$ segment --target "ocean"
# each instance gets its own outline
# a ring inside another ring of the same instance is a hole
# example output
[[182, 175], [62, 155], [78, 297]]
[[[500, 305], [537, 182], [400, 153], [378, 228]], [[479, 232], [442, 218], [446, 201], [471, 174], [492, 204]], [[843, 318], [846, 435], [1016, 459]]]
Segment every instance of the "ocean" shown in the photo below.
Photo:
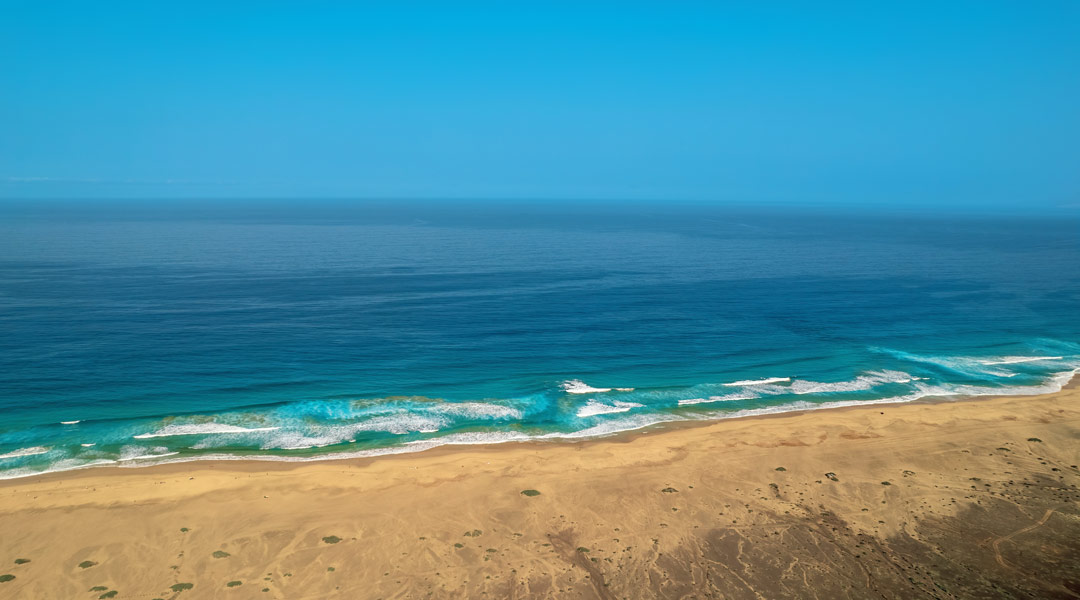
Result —
[[667, 422], [704, 420], [858, 404], [1056, 391], [1080, 368], [1080, 220], [1072, 218], [957, 216], [634, 203], [507, 202], [149, 201], [137, 202], [0, 202], [0, 479], [103, 465], [131, 466], [200, 459], [312, 460], [418, 451], [446, 444], [488, 444], [528, 440], [568, 443]]

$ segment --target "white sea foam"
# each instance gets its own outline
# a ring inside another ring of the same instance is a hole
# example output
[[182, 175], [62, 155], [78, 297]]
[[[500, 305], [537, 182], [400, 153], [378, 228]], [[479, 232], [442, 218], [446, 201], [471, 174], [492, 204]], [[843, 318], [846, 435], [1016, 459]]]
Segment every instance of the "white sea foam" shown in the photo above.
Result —
[[180, 452], [168, 452], [157, 454], [148, 454], [124, 457], [118, 458], [117, 461], [122, 462], [162, 458], [176, 455]]
[[576, 413], [579, 418], [583, 418], [603, 414], [608, 414], [626, 412], [643, 405], [638, 403], [619, 401], [615, 401], [610, 404], [599, 402], [593, 399], [589, 399], [585, 406], [581, 407]]
[[434, 418], [412, 413], [402, 412], [397, 414], [376, 417], [357, 423], [336, 427], [342, 431], [348, 431], [353, 433], [363, 431], [385, 432], [398, 435], [402, 435], [413, 432], [423, 432], [428, 433], [437, 431], [449, 424], [444, 418]]
[[739, 418], [793, 412], [868, 405], [903, 403], [918, 399], [914, 396], [902, 396], [898, 397], [890, 397], [871, 400], [834, 401], [821, 403], [815, 403], [802, 400], [779, 405], [737, 411], [725, 413], [714, 413], [708, 416], [714, 419], [722, 419]]
[[0, 454], [0, 459], [6, 459], [23, 457], [44, 454], [50, 451], [52, 449], [48, 447], [35, 446], [16, 450], [4, 454]]
[[819, 393], [831, 393], [869, 390], [879, 385], [891, 383], [910, 383], [916, 379], [910, 374], [900, 371], [883, 370], [865, 373], [852, 380], [836, 382], [817, 382], [805, 380], [794, 380], [787, 389], [790, 393], [799, 395]]
[[751, 380], [720, 384], [727, 387], [746, 387], [751, 389], [739, 393], [699, 398], [693, 398], [679, 401], [679, 405], [688, 405], [736, 400], [744, 400], [767, 396], [787, 394], [803, 395], [809, 394], [848, 392], [869, 390], [879, 385], [891, 383], [909, 383], [921, 379], [901, 371], [883, 370], [864, 373], [851, 380], [835, 382], [820, 382], [798, 379], [777, 377], [758, 380]]
[[[379, 432], [403, 435], [410, 433], [434, 433], [449, 424], [445, 418], [428, 416], [401, 411], [391, 415], [385, 415], [354, 423], [326, 425], [312, 427], [310, 431], [286, 430], [278, 431], [266, 437], [260, 447], [267, 450], [273, 449], [293, 450], [323, 447], [353, 441], [358, 432]], [[204, 443], [201, 448], [214, 447], [210, 443]]]
[[160, 446], [148, 447], [136, 445], [129, 445], [121, 448], [118, 456], [115, 462], [124, 462], [144, 460], [172, 456], [179, 453], [175, 451], [170, 451], [168, 447]]
[[562, 439], [581, 439], [606, 436], [621, 432], [639, 429], [663, 422], [682, 420], [680, 417], [666, 413], [640, 413], [603, 421], [591, 427], [581, 430], [569, 432], [555, 432], [539, 435], [534, 438], [539, 440]]
[[993, 358], [965, 356], [939, 356], [919, 355], [895, 350], [879, 348], [875, 350], [884, 352], [903, 360], [933, 365], [955, 372], [970, 376], [979, 377], [987, 375], [998, 377], [1012, 377], [1016, 373], [988, 367], [1012, 363], [1007, 361], [1003, 362], [997, 358], [1023, 358], [1021, 357], [1003, 357]]
[[726, 412], [716, 412], [709, 414], [709, 417], [715, 419], [727, 419], [774, 414], [812, 409], [819, 405], [809, 402], [801, 400], [785, 404]]
[[1064, 371], [1053, 374], [1042, 385], [1028, 386], [1012, 386], [1004, 387], [984, 386], [965, 384], [948, 384], [934, 385], [918, 384], [912, 399], [943, 396], [960, 396], [967, 397], [990, 396], [1021, 396], [1045, 394], [1058, 392], [1075, 376], [1080, 373], [1080, 369], [1074, 369], [1069, 371]]
[[[402, 445], [382, 448], [328, 453], [312, 456], [249, 455], [213, 454], [185, 457], [167, 462], [187, 462], [209, 460], [258, 460], [278, 462], [311, 462], [329, 460], [342, 460], [418, 452], [445, 445], [486, 445], [502, 443], [567, 439], [573, 440], [604, 436], [637, 429], [664, 422], [683, 420], [674, 415], [657, 413], [640, 415], [605, 421], [595, 426], [582, 430], [570, 432], [556, 432], [539, 435], [531, 435], [515, 431], [463, 432], [426, 440], [412, 441]], [[9, 471], [0, 475], [0, 479], [40, 474], [35, 472], [13, 474]]]
[[603, 393], [612, 391], [612, 388], [596, 388], [590, 386], [581, 380], [575, 379], [566, 381], [561, 384], [562, 389], [567, 393], [576, 394]]
[[979, 361], [985, 365], [997, 365], [1014, 364], [1030, 362], [1052, 361], [1063, 360], [1064, 356], [1004, 356], [985, 359]]
[[77, 424], [81, 422], [80, 420], [74, 420], [70, 421], [61, 421], [60, 423], [64, 425], [72, 425]]
[[485, 418], [500, 419], [521, 419], [523, 415], [522, 410], [496, 404], [481, 402], [463, 402], [461, 403], [450, 403], [436, 404], [426, 408], [430, 412], [473, 419]]
[[739, 387], [765, 385], [792, 381], [790, 377], [773, 377], [756, 380], [745, 380], [721, 384], [730, 387]]
[[419, 440], [408, 442], [406, 446], [416, 449], [426, 449], [446, 445], [481, 445], [502, 443], [516, 441], [527, 441], [536, 438], [527, 434], [513, 431], [505, 432], [465, 432], [452, 434], [429, 440]]
[[83, 443], [79, 445], [82, 447], [92, 447], [96, 445], [95, 443]]
[[[159, 462], [188, 462], [206, 460], [258, 460], [288, 462], [306, 462], [360, 458], [414, 452], [449, 444], [487, 444], [522, 441], [591, 438], [637, 429], [668, 421], [687, 420], [684, 416], [667, 413], [642, 413], [606, 420], [593, 427], [575, 432], [557, 432], [540, 435], [530, 435], [519, 432], [474, 432], [454, 434], [391, 447], [303, 456], [210, 454], [175, 458], [177, 452], [164, 452], [167, 448], [159, 447], [149, 449], [153, 454], [145, 454], [146, 448], [129, 446], [122, 449], [123, 466], [132, 467], [160, 463], [149, 459], [168, 459]], [[1080, 372], [1080, 368], [1054, 373], [1040, 386], [999, 387], [967, 385], [933, 385], [918, 383], [914, 392], [906, 395], [872, 400], [858, 400], [817, 403], [800, 401], [779, 405], [731, 412], [719, 411], [696, 413], [694, 419], [721, 419], [806, 410], [817, 410], [849, 406], [901, 403], [931, 396], [978, 396], [1033, 395], [1056, 392]], [[25, 468], [0, 471], [0, 479], [10, 479], [38, 475], [43, 473], [78, 469], [118, 462], [106, 458], [84, 463], [74, 460], [62, 460], [41, 471]]]
[[719, 396], [712, 396], [705, 398], [695, 398], [679, 400], [678, 403], [681, 406], [708, 403], [723, 402], [755, 399], [761, 397], [754, 394], [733, 393]]
[[[344, 442], [346, 438], [335, 436], [307, 436], [300, 432], [291, 431], [278, 433], [262, 444], [260, 449], [267, 450], [298, 450], [324, 447]], [[205, 445], [198, 445], [196, 449], [205, 449], [213, 446]]]
[[51, 465], [48, 469], [40, 471], [28, 468], [23, 468], [0, 471], [0, 480], [16, 479], [49, 473], [62, 472], [113, 464], [117, 461], [106, 459], [99, 459], [94, 461], [86, 462], [71, 460], [59, 461]]
[[163, 437], [190, 435], [225, 434], [238, 434], [271, 431], [278, 429], [278, 427], [247, 428], [217, 423], [203, 423], [201, 424], [170, 424], [154, 432], [135, 435], [134, 439], [145, 439]]

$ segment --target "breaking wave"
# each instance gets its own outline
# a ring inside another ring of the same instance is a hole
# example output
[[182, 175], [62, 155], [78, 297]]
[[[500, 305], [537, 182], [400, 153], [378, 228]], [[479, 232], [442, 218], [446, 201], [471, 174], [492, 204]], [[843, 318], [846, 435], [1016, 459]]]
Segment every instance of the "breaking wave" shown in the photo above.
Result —
[[[727, 382], [676, 386], [594, 387], [577, 378], [529, 395], [500, 399], [455, 401], [409, 396], [347, 400], [305, 400], [273, 406], [202, 415], [172, 416], [159, 419], [93, 420], [41, 428], [28, 433], [0, 434], [0, 478], [22, 477], [39, 473], [107, 465], [131, 467], [170, 462], [243, 459], [301, 461], [380, 456], [450, 445], [543, 442], [594, 438], [674, 421], [711, 420], [869, 404], [908, 402], [922, 399], [1041, 394], [1060, 390], [1080, 369], [1080, 356], [1017, 353], [990, 355], [941, 356], [875, 349], [891, 358], [876, 369], [840, 374], [833, 380], [826, 376], [749, 377]], [[593, 394], [582, 402], [578, 395]]]
[[131, 436], [136, 439], [146, 439], [163, 437], [216, 434], [235, 434], [250, 433], [275, 430], [279, 427], [247, 428], [224, 424], [214, 423], [207, 423], [203, 424], [186, 424], [168, 425], [156, 431]]
[[643, 404], [632, 402], [614, 401], [610, 404], [603, 403], [590, 399], [586, 404], [577, 411], [576, 415], [581, 418], [604, 414], [608, 414], [626, 412], [638, 407], [642, 407]]

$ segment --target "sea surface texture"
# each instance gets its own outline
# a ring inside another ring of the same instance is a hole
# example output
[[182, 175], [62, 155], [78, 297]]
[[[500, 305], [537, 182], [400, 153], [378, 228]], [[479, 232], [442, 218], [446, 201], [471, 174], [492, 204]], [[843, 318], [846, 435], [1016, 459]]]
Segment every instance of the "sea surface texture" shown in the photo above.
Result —
[[0, 478], [99, 465], [136, 465], [209, 458], [301, 460], [407, 452], [443, 445], [538, 440], [563, 443], [657, 424], [856, 404], [1056, 391], [1080, 368], [1080, 222], [1075, 219], [903, 216], [838, 216], [804, 210], [750, 210], [633, 204], [364, 203], [147, 203], [6, 203], [0, 214]]

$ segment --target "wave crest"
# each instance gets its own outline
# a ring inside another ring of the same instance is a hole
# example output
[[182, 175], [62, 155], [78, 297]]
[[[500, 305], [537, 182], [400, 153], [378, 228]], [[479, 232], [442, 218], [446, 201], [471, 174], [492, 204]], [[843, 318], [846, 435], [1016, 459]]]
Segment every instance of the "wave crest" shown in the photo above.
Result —
[[598, 388], [590, 386], [580, 379], [571, 379], [563, 382], [560, 386], [566, 393], [576, 394], [604, 393], [613, 391], [628, 392], [634, 391], [633, 387], [605, 388]]
[[170, 424], [154, 432], [134, 435], [134, 439], [146, 439], [177, 436], [192, 435], [223, 434], [237, 434], [272, 431], [280, 428], [276, 427], [246, 428], [232, 425], [216, 423], [204, 423], [200, 424]]
[[44, 454], [50, 451], [52, 448], [41, 446], [34, 446], [36, 447], [31, 447], [19, 449], [6, 453], [0, 455], [0, 460]]
[[745, 380], [727, 383], [723, 383], [722, 386], [733, 387], [741, 387], [765, 385], [788, 382], [792, 381], [790, 377], [771, 377], [757, 380]]
[[584, 407], [580, 407], [576, 414], [578, 418], [583, 418], [603, 414], [610, 414], [630, 411], [634, 408], [642, 407], [643, 404], [632, 402], [614, 401], [610, 404], [599, 402], [590, 398]]

